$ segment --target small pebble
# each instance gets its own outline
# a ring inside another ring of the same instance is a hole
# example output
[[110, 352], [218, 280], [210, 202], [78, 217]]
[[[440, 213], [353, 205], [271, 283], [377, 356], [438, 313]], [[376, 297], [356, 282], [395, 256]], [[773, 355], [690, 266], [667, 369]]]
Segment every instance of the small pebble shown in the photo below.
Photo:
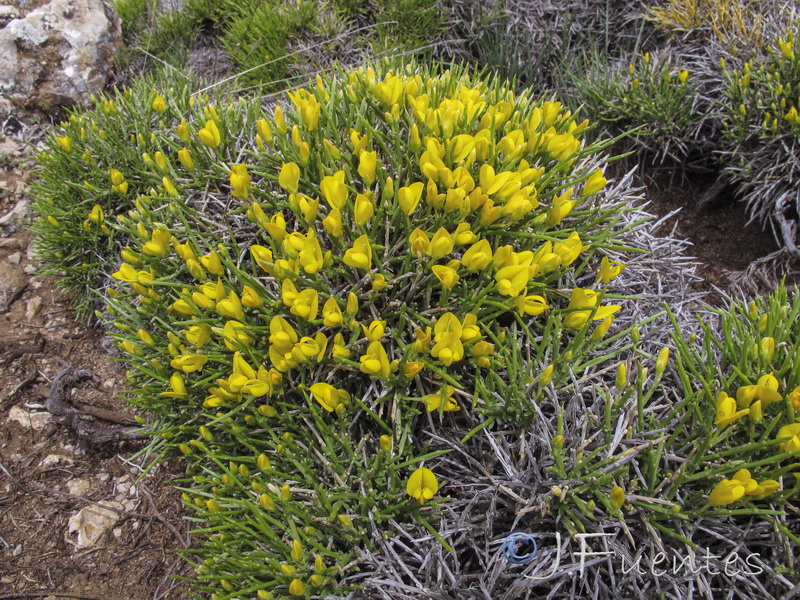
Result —
[[7, 258], [8, 262], [16, 265], [20, 264], [22, 256], [21, 252], [16, 252], [12, 254], [10, 254]]

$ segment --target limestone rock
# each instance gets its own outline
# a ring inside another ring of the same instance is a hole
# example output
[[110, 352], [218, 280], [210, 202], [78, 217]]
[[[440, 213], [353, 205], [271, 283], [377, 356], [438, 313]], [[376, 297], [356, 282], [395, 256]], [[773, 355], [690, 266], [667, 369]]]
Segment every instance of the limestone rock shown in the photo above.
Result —
[[0, 261], [0, 314], [7, 312], [16, 299], [18, 298], [28, 283], [28, 278], [25, 276], [20, 268], [5, 261]]
[[89, 103], [91, 94], [102, 91], [108, 80], [113, 57], [120, 44], [120, 22], [106, 0], [52, 0], [17, 18], [9, 18], [4, 27], [0, 10], [0, 95], [25, 108], [43, 110]]
[[[110, 508], [121, 510], [122, 506], [115, 502], [102, 502], [96, 505], [91, 505], [84, 508], [70, 518], [68, 524], [68, 532], [67, 541], [76, 545], [78, 549], [92, 548], [96, 547], [105, 533], [113, 528], [120, 517], [118, 513]], [[77, 540], [73, 541], [70, 536], [77, 532]]]
[[50, 418], [50, 413], [46, 412], [28, 412], [14, 405], [9, 412], [8, 417], [9, 421], [15, 421], [24, 427], [34, 429], [32, 430], [41, 431], [46, 426]]

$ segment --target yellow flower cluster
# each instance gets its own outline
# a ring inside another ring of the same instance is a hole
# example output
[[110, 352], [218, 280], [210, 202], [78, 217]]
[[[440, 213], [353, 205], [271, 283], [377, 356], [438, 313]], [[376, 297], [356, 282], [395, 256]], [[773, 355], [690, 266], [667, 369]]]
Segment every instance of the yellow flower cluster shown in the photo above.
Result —
[[741, 469], [735, 473], [731, 479], [722, 479], [710, 494], [708, 499], [711, 506], [720, 506], [732, 504], [745, 496], [751, 496], [757, 499], [764, 497], [780, 489], [780, 483], [773, 480], [764, 480], [759, 482], [752, 478], [750, 471], [746, 469]]
[[[606, 180], [597, 166], [576, 168], [587, 154], [580, 136], [589, 122], [580, 123], [557, 102], [534, 103], [504, 88], [445, 73], [436, 78], [389, 73], [380, 80], [367, 68], [328, 89], [323, 83], [288, 94], [295, 111], [286, 117], [279, 106], [272, 116], [253, 120], [255, 152], [231, 154], [227, 147], [240, 138], [212, 104], [205, 105], [196, 123], [180, 120], [172, 158], [157, 150], [141, 158], [161, 183], [161, 197], [180, 202], [193, 181], [210, 172], [222, 175], [220, 185], [259, 231], [234, 252], [230, 244], [198, 252], [202, 236], [184, 226], [167, 226], [152, 218], [148, 228], [138, 221], [142, 214], [154, 214], [152, 199], [138, 196], [127, 223], [136, 223], [136, 242], [121, 252], [123, 263], [113, 277], [132, 286], [144, 311], [167, 309], [177, 326], [166, 334], [169, 366], [161, 396], [186, 403], [197, 397], [205, 409], [231, 408], [255, 400], [261, 417], [278, 414], [269, 401], [286, 382], [327, 413], [340, 416], [378, 380], [377, 393], [388, 388], [434, 412], [461, 411], [456, 391], [465, 372], [498, 364], [496, 317], [503, 315], [531, 321], [558, 310], [567, 328], [580, 329], [592, 320], [602, 321], [595, 332], [606, 333], [620, 305], [602, 305], [603, 292], [585, 287], [559, 292], [552, 284], [587, 257], [592, 238], [561, 225], [585, 200], [605, 188]], [[141, 328], [135, 338], [121, 342], [125, 351], [163, 375], [166, 367], [145, 353], [159, 344], [154, 335]], [[420, 467], [408, 478], [407, 493], [422, 504], [439, 492], [434, 472]], [[367, 113], [330, 127], [336, 99]], [[625, 266], [605, 258], [596, 281], [606, 286]], [[113, 192], [126, 195], [130, 189], [121, 170], [110, 169]], [[381, 451], [392, 452], [394, 439], [384, 435]], [[152, 110], [166, 110], [166, 100], [155, 98]], [[418, 393], [409, 397], [409, 381], [416, 378]], [[89, 220], [99, 223], [105, 216], [94, 209]], [[303, 582], [296, 578], [292, 583], [299, 594]], [[552, 364], [540, 381], [551, 377]]]
[[[724, 427], [745, 416], [749, 416], [750, 421], [759, 422], [763, 419], [763, 410], [773, 403], [782, 400], [783, 396], [778, 391], [779, 383], [773, 374], [767, 374], [760, 377], [755, 385], [741, 386], [737, 391], [735, 400], [723, 391], [718, 394], [716, 401], [716, 416], [715, 423], [719, 428]], [[770, 338], [764, 338], [761, 347], [770, 359], [774, 351], [774, 340]]]

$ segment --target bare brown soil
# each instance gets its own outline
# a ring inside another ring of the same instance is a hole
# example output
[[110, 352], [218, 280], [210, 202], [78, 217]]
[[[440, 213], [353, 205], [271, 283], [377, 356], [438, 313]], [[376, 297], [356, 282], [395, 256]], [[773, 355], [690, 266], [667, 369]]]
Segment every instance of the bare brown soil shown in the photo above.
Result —
[[[666, 221], [659, 233], [664, 236], [675, 228], [675, 233], [678, 237], [689, 240], [692, 244], [687, 253], [697, 258], [699, 263], [697, 274], [704, 280], [697, 284], [697, 288], [707, 292], [705, 300], [711, 304], [720, 304], [724, 297], [718, 290], [725, 292], [737, 292], [734, 284], [742, 273], [757, 261], [778, 251], [779, 247], [770, 230], [764, 228], [757, 222], [750, 223], [744, 206], [736, 202], [731, 189], [707, 208], [700, 209], [697, 203], [714, 182], [714, 176], [688, 174], [663, 168], [656, 171], [655, 176], [646, 178], [643, 182], [647, 190], [648, 210], [661, 217], [680, 211]], [[777, 278], [785, 274], [788, 283], [800, 283], [800, 265], [789, 265], [789, 268], [777, 268]], [[763, 282], [750, 278], [748, 287], [762, 293], [770, 292]]]
[[[142, 470], [148, 459], [133, 456], [145, 446], [141, 443], [94, 445], [90, 439], [79, 439], [64, 427], [47, 423], [46, 402], [54, 376], [66, 367], [89, 370], [98, 378], [98, 386], [80, 385], [69, 401], [76, 405], [83, 403], [122, 413], [127, 403], [117, 395], [123, 387], [124, 368], [108, 356], [112, 351], [103, 338], [102, 333], [75, 321], [66, 298], [56, 289], [54, 279], [35, 275], [36, 264], [29, 255], [32, 234], [12, 225], [0, 234], [0, 288], [22, 288], [6, 313], [0, 312], [0, 598], [97, 599], [155, 600], [188, 598], [174, 575], [191, 576], [187, 565], [174, 551], [190, 546], [189, 530], [175, 485], [182, 474], [180, 463], [158, 466], [145, 476]], [[110, 502], [118, 519], [92, 547], [78, 548], [76, 533], [69, 533], [69, 522], [82, 508]], [[24, 199], [26, 174], [24, 157], [15, 157], [0, 168], [0, 217]]]

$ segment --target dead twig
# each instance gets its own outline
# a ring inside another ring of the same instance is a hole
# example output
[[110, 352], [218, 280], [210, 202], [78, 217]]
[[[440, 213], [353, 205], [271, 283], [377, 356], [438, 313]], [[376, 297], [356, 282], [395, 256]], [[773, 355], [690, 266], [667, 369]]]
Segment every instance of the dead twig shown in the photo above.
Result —
[[94, 375], [86, 370], [76, 370], [71, 367], [67, 367], [61, 371], [54, 377], [46, 407], [57, 424], [67, 426], [78, 435], [81, 443], [96, 445], [112, 442], [127, 441], [141, 441], [150, 440], [148, 436], [117, 425], [103, 426], [92, 422], [89, 418], [95, 418], [116, 423], [130, 424], [129, 420], [112, 411], [97, 408], [81, 403], [79, 409], [69, 403], [66, 399], [68, 391], [77, 384], [87, 380], [95, 381]]

